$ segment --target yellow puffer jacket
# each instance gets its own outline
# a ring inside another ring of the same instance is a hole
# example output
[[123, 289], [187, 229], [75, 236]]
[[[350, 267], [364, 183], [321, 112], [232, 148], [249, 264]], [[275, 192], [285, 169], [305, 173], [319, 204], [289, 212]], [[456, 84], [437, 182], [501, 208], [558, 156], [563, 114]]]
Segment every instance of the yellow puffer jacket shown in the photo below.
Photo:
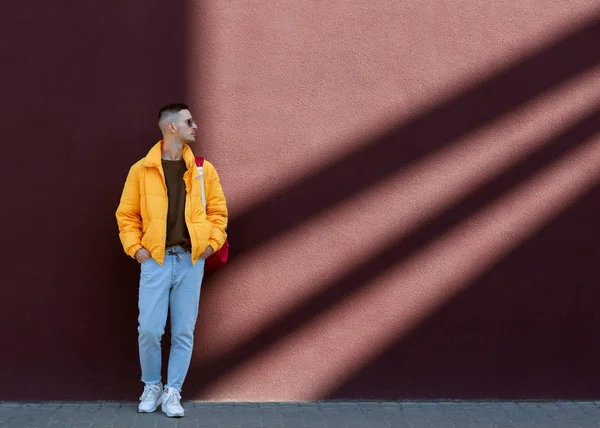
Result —
[[[125, 252], [133, 258], [137, 250], [143, 247], [150, 251], [153, 258], [162, 265], [164, 259], [168, 202], [166, 184], [162, 164], [162, 141], [158, 141], [145, 157], [133, 165], [130, 169], [116, 214], [120, 238]], [[203, 165], [207, 208], [205, 213], [202, 203], [200, 180], [192, 151], [188, 145], [184, 145], [183, 158], [187, 167], [184, 178], [186, 188], [185, 219], [192, 245], [192, 260], [194, 264], [209, 245], [216, 251], [225, 243], [228, 215], [225, 199], [217, 172], [212, 164], [205, 160]]]

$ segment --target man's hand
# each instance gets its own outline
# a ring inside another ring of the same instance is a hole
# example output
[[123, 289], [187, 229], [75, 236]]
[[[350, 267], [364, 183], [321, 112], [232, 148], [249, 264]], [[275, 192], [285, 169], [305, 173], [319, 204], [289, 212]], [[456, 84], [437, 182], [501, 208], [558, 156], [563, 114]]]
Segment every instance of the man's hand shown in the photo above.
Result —
[[140, 248], [140, 249], [136, 251], [135, 256], [136, 259], [141, 263], [151, 258], [152, 258], [151, 254], [148, 250], [144, 248]]
[[205, 260], [213, 254], [214, 252], [213, 248], [209, 245], [205, 250], [199, 257]]

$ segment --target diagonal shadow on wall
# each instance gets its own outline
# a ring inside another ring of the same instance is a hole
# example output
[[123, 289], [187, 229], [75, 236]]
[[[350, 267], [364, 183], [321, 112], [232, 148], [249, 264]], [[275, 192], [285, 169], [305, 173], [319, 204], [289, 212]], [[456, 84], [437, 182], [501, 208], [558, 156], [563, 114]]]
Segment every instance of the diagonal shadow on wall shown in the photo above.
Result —
[[600, 215], [600, 185], [596, 185], [545, 227], [515, 248], [495, 265], [472, 281], [457, 295], [437, 310], [407, 335], [400, 337], [366, 366], [339, 385], [333, 386], [326, 398], [357, 399], [366, 397], [428, 399], [452, 398], [457, 399], [599, 399], [600, 388], [594, 380], [600, 378], [600, 344], [596, 327], [600, 324], [598, 277], [599, 247], [591, 237], [598, 234], [597, 220]]
[[306, 177], [231, 219], [228, 230], [232, 241], [231, 253], [233, 257], [257, 247], [287, 230], [295, 227], [358, 192], [395, 173], [408, 164], [443, 147], [458, 138], [481, 127], [529, 101], [574, 78], [600, 63], [600, 55], [595, 47], [600, 39], [600, 22], [596, 19], [589, 25], [454, 98], [443, 103], [326, 168]]
[[[274, 321], [254, 335], [251, 339], [240, 344], [226, 354], [213, 361], [204, 362], [190, 370], [190, 385], [203, 385], [194, 392], [198, 395], [227, 372], [262, 352], [284, 337], [293, 333], [314, 318], [365, 287], [372, 279], [406, 259], [450, 230], [465, 218], [489, 205], [506, 193], [514, 189], [550, 164], [560, 159], [600, 131], [600, 107], [554, 138], [549, 140], [536, 151], [504, 171], [496, 177], [470, 194], [457, 201], [438, 216], [391, 245], [368, 258], [359, 266], [325, 287], [318, 287], [325, 290], [297, 306], [284, 316]], [[379, 395], [369, 395], [369, 397], [379, 397]]]

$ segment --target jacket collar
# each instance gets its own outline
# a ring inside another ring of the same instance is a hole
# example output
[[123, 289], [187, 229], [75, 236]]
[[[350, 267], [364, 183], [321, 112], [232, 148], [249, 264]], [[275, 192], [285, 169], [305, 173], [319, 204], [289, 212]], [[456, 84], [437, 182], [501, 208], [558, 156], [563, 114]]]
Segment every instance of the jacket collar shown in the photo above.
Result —
[[[149, 167], [162, 167], [162, 148], [163, 140], [160, 140], [150, 149], [145, 158], [143, 165]], [[184, 144], [183, 148], [182, 157], [186, 164], [187, 169], [195, 168], [195, 158], [193, 153], [188, 144]]]

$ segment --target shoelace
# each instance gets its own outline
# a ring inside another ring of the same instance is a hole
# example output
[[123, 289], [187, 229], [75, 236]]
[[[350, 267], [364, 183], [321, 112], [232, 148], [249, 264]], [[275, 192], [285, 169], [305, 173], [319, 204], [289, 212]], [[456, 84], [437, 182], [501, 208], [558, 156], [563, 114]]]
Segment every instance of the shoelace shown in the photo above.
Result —
[[164, 401], [164, 405], [173, 404], [179, 404], [179, 401], [181, 397], [178, 391], [174, 389], [174, 391], [167, 393], [167, 394]]
[[151, 385], [146, 385], [143, 392], [142, 397], [141, 395], [140, 400], [145, 400], [152, 391], [157, 393], [161, 393], [162, 392], [161, 387], [157, 384], [153, 384]]

